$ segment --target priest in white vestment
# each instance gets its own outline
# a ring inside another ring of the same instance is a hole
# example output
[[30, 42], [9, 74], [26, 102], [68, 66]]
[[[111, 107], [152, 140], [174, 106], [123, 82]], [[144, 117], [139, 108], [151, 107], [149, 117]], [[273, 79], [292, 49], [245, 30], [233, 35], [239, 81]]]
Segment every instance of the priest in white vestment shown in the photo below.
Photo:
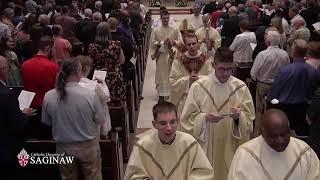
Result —
[[201, 46], [199, 47], [202, 49], [206, 49], [208, 56], [213, 58], [214, 57], [214, 53], [221, 45], [221, 37], [219, 33], [215, 28], [211, 27], [211, 23], [210, 20], [211, 16], [208, 14], [204, 15], [203, 15], [202, 19], [204, 26], [199, 28], [195, 33], [198, 38], [198, 42], [199, 41]]
[[155, 128], [151, 133], [142, 137], [135, 145], [131, 154], [124, 177], [125, 180], [143, 180], [147, 179], [151, 180], [212, 180], [214, 176], [214, 172], [210, 163], [201, 147], [195, 139], [191, 135], [177, 131], [178, 121], [176, 113], [176, 108], [171, 102], [161, 101], [153, 107], [153, 111], [154, 119], [153, 124]]
[[203, 27], [202, 14], [200, 14], [201, 10], [201, 7], [197, 4], [195, 3], [193, 6], [193, 15], [192, 13], [188, 19], [188, 20], [194, 27], [195, 31], [201, 27]]
[[286, 116], [282, 111], [275, 109], [269, 109], [264, 115], [262, 121], [262, 135], [240, 146], [237, 151], [233, 159], [227, 180], [308, 180], [320, 180], [320, 170], [319, 159], [313, 150], [304, 142], [296, 138], [290, 137], [290, 129], [288, 120]]
[[200, 78], [207, 76], [212, 70], [211, 60], [204, 53], [200, 52], [197, 37], [195, 34], [189, 34], [184, 38], [186, 50], [186, 52], [174, 60], [172, 65], [171, 70], [169, 77], [170, 84], [171, 86], [170, 101], [177, 107], [178, 117], [180, 117], [183, 108], [189, 91], [189, 89], [192, 83]]
[[221, 47], [216, 50], [215, 59], [213, 65], [214, 69], [213, 73], [206, 77], [200, 79], [192, 84], [181, 116], [180, 125], [181, 130], [194, 136], [199, 142], [206, 153], [209, 160], [213, 166], [216, 180], [225, 180], [227, 177], [232, 158], [238, 146], [249, 140], [249, 136], [253, 129], [253, 121], [255, 117], [253, 101], [248, 88], [244, 82], [232, 76], [231, 75], [234, 68], [232, 51], [225, 47]]
[[159, 97], [159, 100], [163, 100], [170, 95], [170, 89], [169, 78], [170, 68], [171, 64], [169, 63], [169, 59], [173, 59], [174, 54], [173, 53], [173, 48], [176, 43], [182, 39], [179, 30], [169, 26], [168, 23], [170, 16], [168, 11], [162, 11], [161, 15], [162, 25], [154, 29], [151, 34], [150, 40], [151, 44], [150, 53], [152, 60], [156, 60], [156, 69], [155, 82]]

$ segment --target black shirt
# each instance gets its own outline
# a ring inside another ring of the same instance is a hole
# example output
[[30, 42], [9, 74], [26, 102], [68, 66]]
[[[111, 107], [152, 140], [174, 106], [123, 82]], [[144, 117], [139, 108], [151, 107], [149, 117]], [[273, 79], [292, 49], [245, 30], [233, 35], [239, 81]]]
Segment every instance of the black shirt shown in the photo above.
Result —
[[207, 13], [211, 14], [213, 12], [217, 10], [216, 5], [216, 3], [215, 2], [211, 2], [205, 5], [203, 10], [203, 14], [207, 14]]

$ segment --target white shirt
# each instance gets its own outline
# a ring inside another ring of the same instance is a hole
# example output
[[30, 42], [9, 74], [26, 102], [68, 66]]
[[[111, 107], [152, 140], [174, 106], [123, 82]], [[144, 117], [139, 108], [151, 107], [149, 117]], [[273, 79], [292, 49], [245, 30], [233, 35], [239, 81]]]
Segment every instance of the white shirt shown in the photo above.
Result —
[[250, 45], [250, 43], [252, 43], [256, 44], [256, 37], [254, 32], [244, 32], [236, 36], [233, 42], [230, 46], [230, 50], [234, 51], [233, 56], [234, 63], [235, 62], [239, 62], [237, 63], [244, 62], [252, 62], [253, 60], [252, 58], [253, 50]]
[[195, 31], [201, 27], [203, 26], [202, 16], [204, 15], [198, 14], [200, 15], [196, 16], [193, 14], [191, 15], [190, 15], [189, 19], [188, 19], [193, 26], [194, 26], [195, 30]]
[[290, 60], [288, 55], [287, 52], [281, 49], [277, 46], [269, 46], [267, 49], [259, 53], [256, 58], [250, 73], [253, 80], [256, 80], [265, 83], [269, 83], [269, 84], [273, 83], [274, 79], [278, 73], [280, 69], [281, 68], [286, 65], [290, 63]]
[[[108, 87], [105, 85], [98, 84], [97, 82], [86, 78], [81, 78], [80, 82], [79, 80], [79, 85], [90, 90], [95, 92], [98, 96], [100, 100], [100, 101], [104, 101], [109, 102], [110, 100], [110, 93]], [[111, 120], [108, 105], [104, 102], [103, 104], [105, 108], [106, 118], [106, 122], [102, 125], [100, 127], [100, 134], [102, 134], [107, 135], [108, 133], [111, 129]]]

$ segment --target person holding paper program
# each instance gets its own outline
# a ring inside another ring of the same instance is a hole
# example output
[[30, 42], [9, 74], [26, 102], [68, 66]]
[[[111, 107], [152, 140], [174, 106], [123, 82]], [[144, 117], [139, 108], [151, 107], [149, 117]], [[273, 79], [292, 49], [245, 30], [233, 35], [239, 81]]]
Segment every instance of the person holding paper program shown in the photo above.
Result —
[[87, 78], [89, 74], [92, 67], [92, 60], [87, 56], [83, 56], [81, 55], [76, 57], [81, 63], [82, 69], [82, 77], [79, 82], [80, 86], [84, 87], [93, 91], [97, 94], [101, 102], [104, 106], [105, 108], [106, 118], [106, 122], [101, 126], [100, 127], [100, 137], [105, 138], [110, 130], [111, 130], [111, 120], [109, 112], [108, 104], [106, 103], [110, 102], [110, 93], [108, 88], [104, 80], [104, 78], [102, 79], [93, 76], [93, 80], [91, 80]]
[[0, 161], [1, 167], [0, 179], [19, 179], [19, 170], [18, 163], [16, 158], [17, 154], [21, 151], [23, 143], [23, 131], [27, 122], [25, 117], [31, 116], [33, 112], [32, 108], [27, 108], [22, 111], [20, 110], [17, 95], [12, 91], [6, 87], [5, 81], [8, 77], [9, 67], [8, 60], [4, 57], [0, 55], [0, 124], [1, 122], [0, 131], [0, 145], [1, 149], [0, 152]]
[[185, 132], [189, 133], [196, 138], [206, 153], [209, 160], [214, 168], [215, 176], [214, 180], [222, 180], [226, 179], [231, 161], [237, 147], [241, 144], [249, 140], [249, 136], [253, 129], [253, 121], [255, 117], [254, 105], [248, 88], [244, 82], [232, 76], [232, 72], [234, 68], [233, 59], [233, 54], [231, 50], [225, 47], [221, 47], [216, 50], [213, 66], [215, 70], [208, 76], [200, 79], [192, 84], [181, 116], [180, 125], [180, 129]]

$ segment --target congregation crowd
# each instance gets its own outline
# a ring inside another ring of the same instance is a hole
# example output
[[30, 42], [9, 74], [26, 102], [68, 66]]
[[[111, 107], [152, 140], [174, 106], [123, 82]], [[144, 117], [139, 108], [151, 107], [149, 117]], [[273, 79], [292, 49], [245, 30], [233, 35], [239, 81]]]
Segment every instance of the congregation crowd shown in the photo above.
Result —
[[[135, 143], [123, 179], [213, 179], [220, 180], [261, 179], [320, 180], [320, 2], [315, 0], [207, 0], [194, 2], [192, 13], [178, 22], [166, 7], [160, 7], [160, 17], [152, 19], [152, 31], [150, 37], [149, 61], [156, 61], [155, 85], [158, 95], [158, 103], [152, 108], [154, 129]], [[58, 166], [62, 179], [77, 179], [80, 170], [84, 179], [102, 180], [101, 164], [100, 139], [107, 139], [112, 128], [108, 106], [115, 106], [127, 101], [127, 83], [131, 80], [129, 69], [135, 66], [132, 60], [139, 54], [139, 48], [143, 44], [145, 20], [150, 18], [150, 13], [140, 1], [94, 0], [83, 1], [41, 0], [10, 0], [0, 2], [0, 116], [1, 120], [0, 133], [1, 140], [0, 159], [3, 179], [21, 179], [17, 155], [23, 147], [25, 139], [55, 140], [57, 153], [64, 153], [76, 157], [76, 163]], [[36, 93], [30, 107], [20, 109], [18, 99], [21, 90]], [[93, 75], [97, 70], [106, 72], [105, 80]]]

